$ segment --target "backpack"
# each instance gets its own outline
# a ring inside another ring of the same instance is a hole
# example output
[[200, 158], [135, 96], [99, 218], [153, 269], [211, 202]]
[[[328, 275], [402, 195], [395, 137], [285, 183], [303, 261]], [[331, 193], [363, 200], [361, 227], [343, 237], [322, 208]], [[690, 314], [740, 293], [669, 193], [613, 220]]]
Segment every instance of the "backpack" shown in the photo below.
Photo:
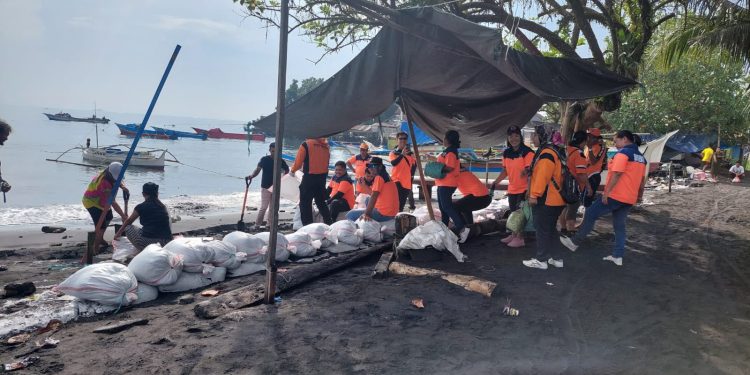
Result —
[[582, 194], [574, 175], [570, 172], [567, 166], [567, 154], [564, 158], [555, 148], [551, 147], [549, 148], [554, 151], [558, 158], [561, 164], [562, 186], [560, 186], [552, 177], [551, 182], [558, 191], [565, 202], [569, 204], [574, 204], [579, 202]]

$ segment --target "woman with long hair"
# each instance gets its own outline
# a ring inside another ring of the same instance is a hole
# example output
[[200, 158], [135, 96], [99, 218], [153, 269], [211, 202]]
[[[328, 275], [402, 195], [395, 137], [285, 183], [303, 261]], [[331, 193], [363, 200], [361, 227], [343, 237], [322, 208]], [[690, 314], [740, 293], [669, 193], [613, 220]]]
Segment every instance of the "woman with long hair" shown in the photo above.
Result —
[[435, 179], [435, 184], [437, 187], [437, 195], [439, 208], [441, 212], [441, 220], [447, 226], [452, 219], [455, 231], [459, 238], [458, 242], [463, 243], [467, 240], [469, 233], [469, 228], [465, 226], [465, 222], [459, 211], [454, 207], [452, 196], [458, 186], [458, 180], [460, 172], [460, 164], [458, 156], [458, 149], [460, 146], [460, 137], [458, 132], [454, 130], [450, 130], [446, 132], [443, 141], [444, 150], [438, 157], [436, 161], [444, 165], [443, 169], [444, 177]]
[[[151, 244], [157, 244], [164, 245], [172, 240], [172, 235], [169, 216], [166, 206], [159, 200], [158, 195], [159, 185], [152, 182], [148, 182], [143, 185], [142, 193], [144, 198], [144, 202], [136, 206], [130, 216], [124, 221], [123, 225], [114, 237], [117, 239], [124, 233], [129, 240], [139, 251]], [[142, 228], [132, 223], [139, 218]]]
[[[508, 178], [508, 187], [506, 196], [508, 199], [510, 208], [509, 212], [518, 210], [522, 201], [526, 200], [528, 185], [528, 178], [530, 174], [532, 162], [534, 158], [534, 151], [523, 143], [521, 129], [517, 126], [510, 126], [507, 131], [507, 142], [508, 146], [503, 153], [503, 170], [493, 183], [493, 190], [503, 179]], [[521, 247], [525, 246], [523, 232], [513, 233], [500, 241], [511, 247]]]

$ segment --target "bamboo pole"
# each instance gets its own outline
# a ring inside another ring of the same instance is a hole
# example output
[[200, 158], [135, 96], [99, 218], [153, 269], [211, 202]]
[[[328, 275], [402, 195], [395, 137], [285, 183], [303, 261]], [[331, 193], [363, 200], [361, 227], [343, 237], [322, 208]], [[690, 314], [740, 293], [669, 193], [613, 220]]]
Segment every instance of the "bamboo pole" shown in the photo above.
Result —
[[427, 206], [428, 212], [431, 220], [435, 220], [433, 209], [431, 202], [431, 196], [430, 192], [427, 188], [418, 147], [411, 117], [409, 114], [408, 107], [402, 96], [401, 98], [401, 106], [407, 118], [407, 123], [409, 128], [411, 141], [415, 156], [417, 168], [420, 178], [420, 183]]
[[273, 188], [270, 210], [270, 232], [266, 263], [266, 283], [264, 293], [264, 303], [273, 305], [276, 289], [277, 267], [275, 261], [278, 227], [278, 210], [280, 197], [281, 159], [283, 144], [286, 105], [285, 100], [288, 39], [288, 0], [282, 0], [281, 5], [280, 36], [277, 85], [277, 104], [275, 140], [276, 144], [274, 155]]

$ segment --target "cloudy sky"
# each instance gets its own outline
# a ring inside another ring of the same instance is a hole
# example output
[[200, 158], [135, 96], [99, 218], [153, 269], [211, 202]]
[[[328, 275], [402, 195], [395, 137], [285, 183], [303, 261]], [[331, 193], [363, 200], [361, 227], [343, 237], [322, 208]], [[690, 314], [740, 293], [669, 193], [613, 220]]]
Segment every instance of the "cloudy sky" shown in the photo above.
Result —
[[[157, 106], [159, 114], [246, 121], [274, 111], [278, 52], [278, 30], [263, 28], [259, 21], [242, 17], [242, 8], [229, 0], [152, 0], [106, 1], [82, 0], [74, 1], [0, 0], [0, 104], [87, 110], [96, 106], [102, 111], [141, 113], [146, 109], [176, 43], [183, 46]], [[317, 65], [309, 61], [318, 59], [323, 52], [300, 35], [290, 35], [288, 81], [314, 76], [328, 78], [355, 56], [357, 51], [349, 50], [327, 57]]]

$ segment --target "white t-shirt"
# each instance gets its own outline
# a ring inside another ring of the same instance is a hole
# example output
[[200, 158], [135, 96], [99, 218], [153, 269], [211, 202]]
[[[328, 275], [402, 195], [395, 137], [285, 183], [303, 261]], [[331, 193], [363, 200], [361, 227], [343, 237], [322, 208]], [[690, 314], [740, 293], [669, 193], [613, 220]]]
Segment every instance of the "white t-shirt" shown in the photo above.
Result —
[[734, 165], [729, 169], [730, 173], [738, 174], [741, 175], [745, 173], [745, 171], [743, 167], [741, 166]]

